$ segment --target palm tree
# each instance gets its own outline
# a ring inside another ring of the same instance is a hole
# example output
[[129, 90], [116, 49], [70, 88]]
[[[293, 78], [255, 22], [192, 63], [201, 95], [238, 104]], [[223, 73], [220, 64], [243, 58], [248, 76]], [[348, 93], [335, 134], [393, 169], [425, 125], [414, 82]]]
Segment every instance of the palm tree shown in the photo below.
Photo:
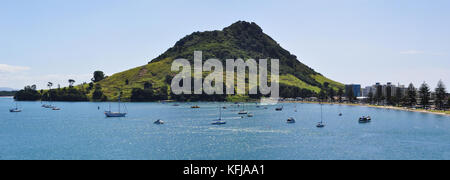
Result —
[[73, 87], [73, 85], [75, 82], [75, 80], [71, 79], [68, 80], [69, 84], [69, 87]]
[[48, 86], [50, 90], [53, 85], [53, 83], [52, 82], [48, 82], [47, 86]]

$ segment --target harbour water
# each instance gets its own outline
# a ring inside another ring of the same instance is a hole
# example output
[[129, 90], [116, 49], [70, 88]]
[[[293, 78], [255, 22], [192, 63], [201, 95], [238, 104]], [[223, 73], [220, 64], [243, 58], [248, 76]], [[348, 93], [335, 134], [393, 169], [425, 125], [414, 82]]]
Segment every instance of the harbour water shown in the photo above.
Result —
[[[0, 98], [0, 159], [152, 159], [201, 160], [206, 159], [217, 160], [256, 160], [327, 159], [450, 159], [450, 117], [438, 115], [354, 106], [323, 105], [323, 113], [325, 128], [316, 128], [316, 124], [320, 121], [320, 104], [300, 104], [286, 103], [282, 112], [275, 111], [276, 106], [258, 106], [250, 103], [245, 105], [246, 110], [252, 113], [254, 117], [242, 117], [237, 114], [241, 108], [232, 103], [179, 103], [181, 106], [173, 106], [173, 103], [125, 103], [128, 113], [126, 118], [106, 118], [103, 112], [108, 109], [110, 103], [80, 102], [53, 102], [53, 105], [60, 107], [60, 111], [42, 108], [40, 102], [19, 102], [20, 113], [12, 113], [8, 111], [14, 104], [12, 98]], [[211, 125], [212, 121], [218, 118], [219, 114], [218, 108], [226, 105], [227, 109], [222, 110], [222, 115], [227, 124], [218, 126]], [[369, 114], [373, 120], [366, 124], [358, 124], [358, 117]], [[285, 123], [289, 117], [295, 117], [296, 123], [291, 124]], [[164, 120], [164, 125], [152, 124], [158, 119]], [[192, 105], [199, 105], [200, 109], [191, 109]], [[115, 103], [110, 104], [113, 109], [117, 108]], [[340, 112], [344, 116], [337, 116]], [[296, 106], [298, 111], [294, 112]]]

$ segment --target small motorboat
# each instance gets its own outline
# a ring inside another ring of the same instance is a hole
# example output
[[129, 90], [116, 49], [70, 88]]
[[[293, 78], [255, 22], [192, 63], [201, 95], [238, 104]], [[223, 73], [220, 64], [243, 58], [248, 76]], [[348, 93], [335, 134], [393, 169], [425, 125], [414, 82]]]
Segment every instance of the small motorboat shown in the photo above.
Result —
[[225, 106], [223, 106], [222, 109], [227, 109], [227, 107]]
[[321, 122], [320, 122], [315, 126], [318, 128], [322, 128], [326, 126]]
[[191, 106], [191, 108], [195, 109], [200, 108], [198, 105], [194, 105], [196, 106]]
[[248, 112], [243, 110], [242, 110], [237, 113], [241, 115], [244, 114], [248, 114]]
[[254, 115], [252, 113], [248, 113], [247, 116], [248, 117], [253, 117]]
[[292, 117], [291, 117], [287, 119], [287, 123], [295, 123], [296, 122], [294, 118]]
[[178, 104], [173, 104], [173, 106], [181, 106]]
[[371, 121], [371, 118], [370, 117], [366, 117], [364, 116], [359, 118], [359, 123], [367, 123]]
[[17, 108], [12, 108], [14, 109], [9, 109], [10, 112], [16, 113], [17, 112], [21, 112], [21, 110]]
[[339, 116], [342, 116], [344, 114], [340, 113], [339, 112]]
[[58, 111], [61, 110], [61, 109], [57, 107], [53, 107], [52, 110]]
[[49, 105], [43, 105], [42, 107], [50, 109], [51, 108], [53, 108], [53, 106]]
[[165, 123], [165, 122], [159, 119], [158, 120], [154, 122], [154, 124], [159, 125], [161, 125]]
[[278, 107], [274, 110], [278, 111], [282, 111], [283, 109], [283, 107]]

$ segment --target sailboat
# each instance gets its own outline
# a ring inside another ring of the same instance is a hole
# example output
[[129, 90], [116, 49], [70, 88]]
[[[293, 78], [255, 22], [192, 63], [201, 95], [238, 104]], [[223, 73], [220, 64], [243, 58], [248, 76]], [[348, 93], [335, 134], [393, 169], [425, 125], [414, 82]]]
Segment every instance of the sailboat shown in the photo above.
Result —
[[163, 125], [165, 122], [159, 119], [158, 120], [154, 122], [154, 124], [159, 125]]
[[321, 121], [315, 126], [318, 128], [322, 128], [326, 126], [323, 124], [323, 104], [320, 104], [321, 108]]
[[245, 109], [245, 104], [242, 104], [243, 109], [237, 113], [241, 115], [244, 114], [248, 114], [247, 110], [246, 112]]
[[226, 121], [223, 121], [222, 118], [222, 108], [219, 108], [219, 118], [215, 120], [210, 124], [215, 125], [222, 125], [226, 124]]
[[279, 107], [278, 107], [274, 110], [278, 111], [282, 111], [283, 110], [283, 106]]
[[9, 109], [10, 112], [20, 112], [23, 111], [19, 109], [16, 101], [16, 105], [15, 108]]
[[121, 108], [121, 102], [120, 100], [121, 92], [118, 97], [118, 112], [112, 112], [110, 108], [109, 111], [105, 111], [104, 113], [106, 117], [125, 117], [127, 113], [122, 113], [120, 112]]

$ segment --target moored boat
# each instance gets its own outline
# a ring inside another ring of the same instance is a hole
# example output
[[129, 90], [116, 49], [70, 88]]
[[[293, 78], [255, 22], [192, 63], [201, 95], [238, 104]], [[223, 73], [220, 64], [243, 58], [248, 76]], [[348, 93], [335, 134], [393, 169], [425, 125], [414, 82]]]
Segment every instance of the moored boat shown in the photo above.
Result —
[[295, 123], [296, 122], [294, 118], [292, 117], [291, 117], [287, 119], [287, 123]]
[[154, 124], [161, 125], [165, 123], [165, 122], [159, 119], [158, 120], [154, 122]]

